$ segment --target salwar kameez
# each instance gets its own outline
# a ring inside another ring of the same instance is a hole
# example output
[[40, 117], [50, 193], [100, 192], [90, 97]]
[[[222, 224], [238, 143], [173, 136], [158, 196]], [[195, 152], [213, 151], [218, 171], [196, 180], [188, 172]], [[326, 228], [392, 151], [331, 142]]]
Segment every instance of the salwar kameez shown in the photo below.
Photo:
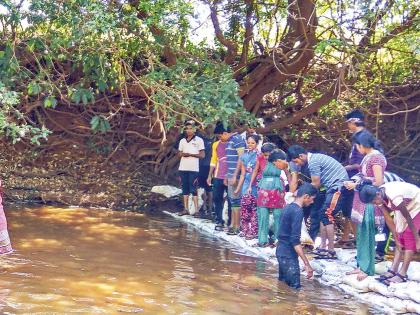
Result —
[[367, 204], [365, 208], [363, 219], [362, 223], [357, 225], [357, 237], [356, 241], [357, 253], [357, 260], [360, 270], [366, 274], [370, 276], [375, 275], [375, 235], [376, 231], [375, 220], [375, 210], [373, 204]]
[[258, 188], [257, 206], [258, 226], [258, 242], [262, 245], [268, 243], [269, 221], [270, 209], [273, 213], [274, 222], [273, 229], [273, 241], [277, 240], [280, 214], [281, 214], [281, 210], [285, 205], [284, 194], [285, 196], [285, 186], [280, 176], [282, 171], [276, 167], [273, 163], [267, 161], [267, 164], [263, 171], [261, 180], [259, 181]]
[[[0, 192], [0, 254], [5, 254], [9, 253], [13, 251], [11, 244], [10, 238], [8, 233], [6, 216], [5, 215], [2, 203], [2, 200], [1, 191]], [[1, 190], [1, 180], [0, 182], [0, 190]]]

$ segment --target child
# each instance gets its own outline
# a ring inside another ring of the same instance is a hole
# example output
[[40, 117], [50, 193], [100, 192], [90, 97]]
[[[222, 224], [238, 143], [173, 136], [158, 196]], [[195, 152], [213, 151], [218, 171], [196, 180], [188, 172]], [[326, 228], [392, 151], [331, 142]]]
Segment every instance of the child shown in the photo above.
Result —
[[179, 145], [179, 155], [181, 158], [179, 167], [179, 171], [182, 186], [184, 210], [178, 214], [181, 216], [189, 214], [188, 208], [189, 202], [189, 195], [192, 194], [195, 208], [195, 212], [198, 212], [198, 207], [197, 184], [199, 173], [199, 160], [205, 157], [204, 149], [205, 149], [203, 140], [199, 137], [195, 135], [195, 125], [194, 121], [186, 121], [184, 126], [185, 137], [180, 140]]
[[248, 147], [247, 151], [239, 159], [240, 177], [237, 189], [235, 191], [235, 195], [242, 191], [241, 204], [241, 224], [242, 234], [248, 239], [252, 239], [256, 237], [258, 227], [256, 209], [257, 186], [255, 184], [251, 185], [251, 178], [257, 162], [258, 151], [257, 147], [259, 142], [260, 136], [253, 134], [248, 136], [247, 141]]
[[284, 208], [280, 217], [279, 222], [278, 245], [277, 244], [276, 254], [279, 265], [279, 280], [285, 282], [289, 286], [296, 289], [300, 288], [300, 272], [298, 256], [303, 260], [307, 274], [307, 278], [310, 279], [313, 275], [313, 271], [305, 254], [300, 243], [301, 227], [303, 219], [303, 211], [302, 207], [308, 206], [313, 203], [317, 193], [317, 189], [309, 183], [304, 183], [297, 191], [295, 201]]

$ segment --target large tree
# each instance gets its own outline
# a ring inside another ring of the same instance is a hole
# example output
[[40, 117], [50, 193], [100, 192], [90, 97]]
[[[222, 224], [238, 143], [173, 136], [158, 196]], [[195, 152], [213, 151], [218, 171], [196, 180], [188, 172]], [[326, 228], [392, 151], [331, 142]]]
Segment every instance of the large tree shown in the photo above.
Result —
[[[327, 139], [339, 129], [332, 122], [351, 107], [362, 107], [376, 119], [375, 128], [382, 122], [403, 123], [405, 128], [398, 136], [399, 150], [390, 145], [391, 154], [413, 156], [410, 144], [418, 141], [418, 84], [416, 80], [418, 68], [418, 9], [412, 1], [355, 1], [267, 0], [163, 1], [37, 0], [16, 2], [8, 0], [1, 2], [0, 67], [0, 131], [15, 141], [29, 139], [46, 147], [69, 142], [85, 143], [91, 149], [113, 158], [124, 156], [136, 161], [143, 160], [155, 167], [156, 172], [164, 173], [178, 162], [171, 145], [178, 134], [177, 127], [187, 116], [202, 124], [218, 120], [252, 123], [255, 117], [263, 117], [267, 125], [259, 130], [264, 133], [275, 132], [291, 140]], [[212, 29], [202, 30], [214, 34], [214, 46], [192, 41], [191, 35], [194, 10], [208, 9]], [[293, 124], [298, 124], [299, 132], [293, 130]], [[42, 142], [49, 135], [49, 142]]]

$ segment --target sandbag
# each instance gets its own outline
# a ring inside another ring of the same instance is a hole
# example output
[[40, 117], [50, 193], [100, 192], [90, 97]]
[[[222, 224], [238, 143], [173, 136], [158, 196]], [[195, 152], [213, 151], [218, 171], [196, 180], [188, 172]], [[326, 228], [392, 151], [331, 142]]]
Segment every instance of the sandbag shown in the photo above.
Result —
[[344, 283], [352, 287], [356, 290], [360, 292], [369, 292], [369, 282], [373, 280], [374, 282], [375, 280], [370, 277], [368, 277], [365, 279], [361, 281], [357, 280], [357, 275], [345, 275], [343, 281]]
[[408, 267], [407, 275], [410, 280], [420, 282], [420, 262], [418, 261], [412, 261], [410, 264], [409, 269]]
[[412, 301], [407, 301], [406, 306], [407, 311], [411, 313], [413, 313], [420, 314], [420, 304], [416, 303]]
[[314, 243], [307, 230], [307, 228], [304, 220], [303, 220], [301, 228], [301, 237], [300, 239], [302, 244], [310, 245], [314, 245]]
[[174, 197], [179, 195], [182, 194], [182, 190], [176, 187], [168, 185], [163, 185], [159, 186], [154, 186], [152, 187], [151, 192], [161, 194], [168, 198]]
[[380, 294], [387, 297], [391, 297], [394, 295], [392, 291], [388, 290], [388, 287], [382, 283], [378, 281], [370, 281], [368, 286], [370, 291], [372, 291]]
[[345, 249], [337, 248], [336, 251], [337, 256], [338, 260], [347, 264], [349, 262], [354, 259], [355, 259], [356, 254], [356, 250], [354, 249]]
[[387, 272], [388, 268], [387, 263], [386, 261], [382, 261], [382, 262], [376, 264], [375, 267], [375, 273], [381, 275]]
[[189, 203], [188, 205], [189, 209], [188, 209], [190, 214], [192, 215], [195, 214], [196, 211], [200, 211], [199, 210], [203, 204], [202, 193], [203, 195], [204, 189], [200, 188], [197, 189], [198, 201], [198, 209], [195, 209], [194, 203], [193, 201], [193, 197], [191, 194], [189, 197]]
[[295, 198], [294, 194], [291, 192], [286, 192], [285, 197], [284, 196], [286, 204], [290, 204], [294, 202]]
[[393, 297], [389, 297], [391, 298], [386, 299], [385, 303], [396, 312], [399, 313], [406, 313], [407, 311], [406, 302], [405, 304], [403, 300]]

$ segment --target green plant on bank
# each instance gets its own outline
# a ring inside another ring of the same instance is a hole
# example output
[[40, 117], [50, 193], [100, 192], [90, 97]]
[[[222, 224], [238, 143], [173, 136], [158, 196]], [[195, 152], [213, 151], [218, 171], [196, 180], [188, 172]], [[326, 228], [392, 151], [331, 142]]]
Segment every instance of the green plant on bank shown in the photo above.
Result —
[[16, 107], [19, 103], [19, 94], [16, 92], [8, 90], [2, 82], [0, 82], [0, 135], [4, 135], [10, 139], [14, 144], [25, 138], [29, 138], [31, 143], [39, 145], [41, 139], [47, 140], [50, 131], [43, 126], [41, 128], [35, 127], [27, 123], [24, 116]]

